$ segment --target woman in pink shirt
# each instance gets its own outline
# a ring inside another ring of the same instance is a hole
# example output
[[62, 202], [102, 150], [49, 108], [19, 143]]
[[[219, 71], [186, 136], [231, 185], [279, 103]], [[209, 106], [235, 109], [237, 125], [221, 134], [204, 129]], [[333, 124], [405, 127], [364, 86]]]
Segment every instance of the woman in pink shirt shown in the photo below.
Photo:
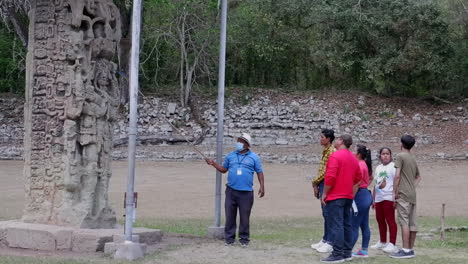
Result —
[[368, 248], [370, 239], [369, 216], [369, 211], [373, 201], [372, 195], [368, 188], [369, 184], [372, 180], [372, 172], [371, 151], [366, 147], [361, 145], [357, 145], [357, 152], [356, 154], [362, 174], [362, 178], [360, 186], [355, 195], [354, 200], [358, 212], [353, 215], [353, 246], [357, 242], [359, 234], [359, 229], [361, 229], [362, 235], [362, 247], [355, 253], [353, 253], [353, 257], [368, 257]]

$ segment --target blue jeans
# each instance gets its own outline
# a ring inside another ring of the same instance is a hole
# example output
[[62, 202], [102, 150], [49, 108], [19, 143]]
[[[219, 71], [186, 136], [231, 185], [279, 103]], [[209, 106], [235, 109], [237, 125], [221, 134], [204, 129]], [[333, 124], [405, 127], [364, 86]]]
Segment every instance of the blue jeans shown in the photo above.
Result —
[[343, 199], [338, 199], [327, 202], [326, 208], [328, 215], [327, 219], [328, 223], [331, 240], [333, 241], [333, 250], [332, 254], [333, 256], [346, 258], [351, 256], [352, 244], [352, 199], [348, 199], [342, 198]]
[[[329, 233], [329, 228], [327, 225], [327, 215], [326, 206], [325, 206], [321, 203], [322, 214], [324, 221], [324, 234], [322, 240], [327, 243], [330, 244], [332, 244]], [[323, 193], [324, 187], [324, 180], [318, 185], [319, 191], [319, 199], [321, 199]]]
[[355, 196], [354, 200], [356, 204], [358, 210], [358, 214], [353, 216], [353, 246], [355, 245], [358, 239], [359, 233], [359, 228], [361, 229], [362, 235], [362, 244], [361, 249], [366, 250], [368, 249], [371, 233], [369, 226], [369, 211], [372, 204], [372, 197], [371, 193], [368, 189], [364, 188], [359, 188], [359, 189]]

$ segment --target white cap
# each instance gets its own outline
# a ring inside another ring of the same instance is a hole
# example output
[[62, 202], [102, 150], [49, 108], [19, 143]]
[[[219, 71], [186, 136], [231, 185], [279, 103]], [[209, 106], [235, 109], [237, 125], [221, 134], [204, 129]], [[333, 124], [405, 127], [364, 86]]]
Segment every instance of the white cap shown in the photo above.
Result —
[[252, 143], [250, 142], [252, 142], [251, 137], [250, 135], [246, 133], [242, 133], [242, 135], [238, 138], [241, 139], [247, 142], [249, 146], [250, 147]]

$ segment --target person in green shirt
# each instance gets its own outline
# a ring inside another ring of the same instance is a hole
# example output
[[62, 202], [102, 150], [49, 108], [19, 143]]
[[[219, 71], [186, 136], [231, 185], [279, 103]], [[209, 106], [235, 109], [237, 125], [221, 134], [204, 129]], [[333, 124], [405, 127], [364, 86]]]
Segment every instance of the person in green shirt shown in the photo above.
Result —
[[402, 231], [403, 248], [389, 256], [393, 258], [413, 258], [415, 255], [413, 247], [415, 242], [417, 230], [416, 217], [416, 187], [421, 180], [421, 178], [416, 160], [410, 151], [415, 144], [415, 138], [409, 135], [404, 135], [401, 139], [401, 150], [403, 151], [396, 156], [395, 165], [396, 171], [395, 173], [393, 195], [396, 202], [397, 218]]

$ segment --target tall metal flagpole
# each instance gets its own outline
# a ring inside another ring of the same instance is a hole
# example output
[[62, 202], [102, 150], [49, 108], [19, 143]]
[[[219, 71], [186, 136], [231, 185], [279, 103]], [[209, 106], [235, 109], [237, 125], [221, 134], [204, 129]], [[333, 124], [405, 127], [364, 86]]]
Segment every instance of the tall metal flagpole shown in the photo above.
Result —
[[[218, 85], [218, 106], [217, 139], [217, 163], [220, 164], [222, 163], [223, 146], [224, 130], [224, 97], [225, 75], [225, 68], [226, 46], [226, 41], [227, 7], [227, 0], [221, 0], [221, 9], [220, 42], [219, 62]], [[220, 172], [216, 170], [216, 186], [215, 209], [215, 226], [219, 227], [221, 223], [221, 189], [222, 177]]]
[[142, 8], [141, 0], [133, 0], [132, 27], [132, 39], [131, 50], [130, 73], [130, 118], [129, 123], [128, 170], [127, 190], [126, 201], [125, 234], [126, 241], [132, 241], [132, 235], [134, 211], [134, 189], [135, 167], [137, 124], [137, 109], [139, 85], [138, 80], [140, 39], [141, 19], [141, 6]]

